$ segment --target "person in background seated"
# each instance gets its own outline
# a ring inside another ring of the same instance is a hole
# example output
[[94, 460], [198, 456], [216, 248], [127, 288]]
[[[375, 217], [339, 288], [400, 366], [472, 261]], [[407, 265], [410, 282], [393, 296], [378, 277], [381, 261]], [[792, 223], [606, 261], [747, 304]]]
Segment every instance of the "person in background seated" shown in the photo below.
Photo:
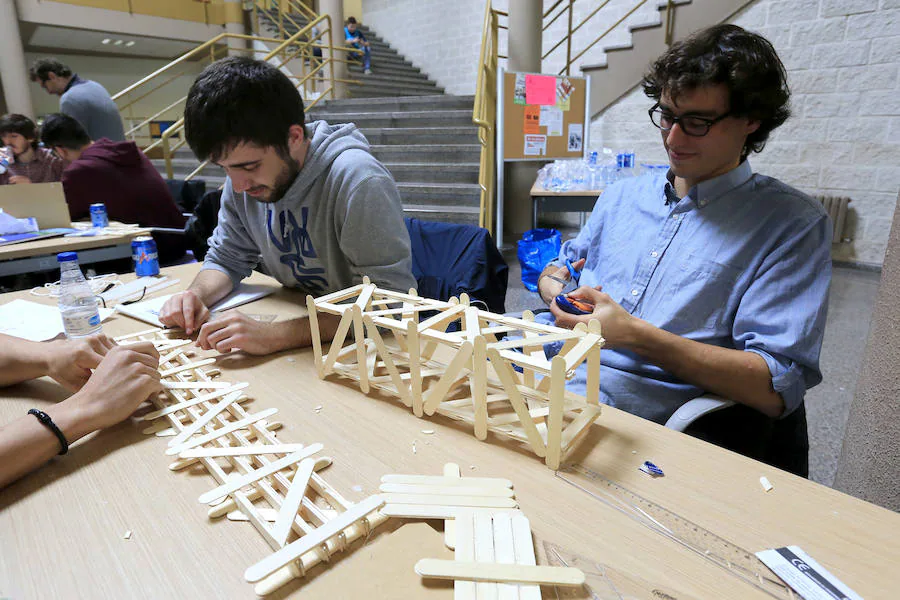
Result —
[[[291, 80], [270, 63], [232, 56], [213, 63], [201, 73], [189, 91], [185, 109], [185, 135], [197, 158], [208, 159], [224, 168], [227, 176], [221, 199], [221, 207], [203, 267], [186, 291], [172, 296], [158, 313], [162, 324], [184, 328], [189, 336], [199, 329], [197, 341], [201, 348], [227, 352], [235, 350], [261, 355], [311, 344], [309, 320], [305, 318], [262, 324], [234, 310], [210, 322], [208, 308], [223, 298], [256, 268], [287, 286], [317, 296], [359, 284], [366, 275], [379, 287], [405, 291], [416, 285], [412, 272], [411, 246], [397, 186], [389, 172], [371, 153], [364, 137], [353, 124], [332, 125], [322, 121], [306, 123], [303, 100]], [[337, 321], [325, 315], [318, 321], [322, 339], [331, 340]]]
[[0, 148], [0, 155], [11, 151], [13, 160], [4, 174], [0, 174], [0, 185], [55, 182], [60, 181], [65, 164], [62, 160], [54, 156], [50, 150], [39, 147], [35, 123], [26, 116], [18, 114], [8, 114], [0, 118], [0, 140], [4, 146]]
[[[539, 280], [539, 291], [557, 325], [569, 328], [593, 318], [600, 320], [606, 345], [602, 353], [600, 391], [603, 402], [662, 424], [684, 403], [709, 392], [737, 402], [736, 412], [793, 428], [795, 419], [785, 420], [797, 412], [797, 433], [806, 441], [804, 394], [823, 379], [819, 369], [831, 275], [832, 225], [821, 203], [780, 181], [753, 172], [747, 157], [762, 150], [769, 134], [789, 117], [789, 93], [784, 66], [768, 40], [734, 25], [719, 25], [701, 31], [674, 45], [653, 64], [643, 80], [643, 89], [653, 102], [648, 118], [658, 128], [671, 165], [668, 174], [627, 178], [608, 187], [579, 235], [563, 245], [558, 259], [547, 266]], [[580, 287], [571, 295], [593, 305], [593, 313], [577, 316], [563, 311], [554, 300], [569, 278], [569, 264], [580, 277]], [[571, 382], [576, 391], [587, 383], [582, 371]], [[799, 474], [807, 468], [805, 464], [790, 468]]]
[[[74, 394], [65, 400], [36, 413], [26, 413], [20, 418], [0, 427], [0, 489], [42, 465], [56, 455], [67, 451], [68, 446], [91, 432], [111, 426], [129, 417], [140, 404], [161, 389], [158, 367], [159, 355], [150, 341], [121, 347], [102, 335], [76, 340], [62, 340], [47, 342], [35, 342], [0, 334], [0, 388], [48, 375]], [[53, 431], [56, 426], [63, 440]], [[50, 419], [50, 423], [44, 423], [44, 415]]]
[[115, 141], [122, 141], [126, 140], [123, 124], [118, 108], [105, 88], [97, 82], [81, 78], [66, 65], [54, 58], [37, 59], [30, 70], [30, 81], [37, 82], [48, 94], [60, 96], [60, 112], [76, 119], [85, 129], [90, 137], [95, 140], [106, 138]]
[[[371, 74], [371, 56], [370, 45], [363, 34], [358, 29], [358, 24], [356, 19], [352, 16], [347, 19], [347, 23], [344, 29], [345, 38], [345, 42], [349, 45], [359, 50], [362, 49], [362, 54], [364, 74]], [[360, 52], [350, 52], [351, 57], [359, 57]]]
[[[42, 143], [69, 164], [61, 177], [72, 221], [90, 218], [89, 206], [95, 203], [104, 203], [110, 220], [144, 226], [183, 229], [185, 220], [177, 208], [165, 183], [152, 164], [134, 142], [115, 142], [108, 139], [92, 140], [84, 129], [74, 118], [61, 114], [52, 114], [45, 119], [41, 132]], [[153, 235], [157, 242], [160, 260], [166, 263], [185, 254], [184, 235], [157, 233]]]

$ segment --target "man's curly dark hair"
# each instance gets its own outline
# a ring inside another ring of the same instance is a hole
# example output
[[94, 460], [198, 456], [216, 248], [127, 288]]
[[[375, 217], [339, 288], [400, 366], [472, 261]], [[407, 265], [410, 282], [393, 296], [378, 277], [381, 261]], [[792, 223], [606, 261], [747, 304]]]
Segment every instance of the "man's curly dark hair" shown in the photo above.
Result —
[[784, 66], [771, 43], [763, 37], [732, 24], [723, 24], [704, 29], [675, 44], [653, 63], [641, 82], [645, 94], [658, 102], [664, 92], [675, 102], [681, 94], [701, 86], [713, 84], [725, 84], [729, 91], [729, 111], [732, 116], [743, 117], [760, 122], [760, 127], [748, 136], [740, 158], [745, 159], [751, 152], [761, 152], [770, 133], [786, 121], [790, 114], [789, 104], [790, 92]]

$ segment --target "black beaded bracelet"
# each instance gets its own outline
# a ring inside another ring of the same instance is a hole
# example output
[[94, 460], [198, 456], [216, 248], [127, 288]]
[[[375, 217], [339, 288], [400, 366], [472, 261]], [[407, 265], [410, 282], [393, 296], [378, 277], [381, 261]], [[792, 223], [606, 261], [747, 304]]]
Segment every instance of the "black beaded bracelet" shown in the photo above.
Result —
[[53, 421], [49, 415], [42, 411], [37, 409], [30, 409], [28, 413], [36, 417], [40, 423], [52, 431], [58, 439], [62, 450], [57, 454], [64, 455], [68, 452], [69, 445], [63, 433]]

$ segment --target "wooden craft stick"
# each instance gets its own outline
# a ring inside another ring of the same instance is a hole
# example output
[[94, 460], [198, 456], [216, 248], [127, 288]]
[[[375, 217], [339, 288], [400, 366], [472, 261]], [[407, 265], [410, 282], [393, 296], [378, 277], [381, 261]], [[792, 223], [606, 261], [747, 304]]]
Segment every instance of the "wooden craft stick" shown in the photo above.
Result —
[[257, 582], [316, 547], [381, 507], [384, 502], [375, 494], [348, 509], [333, 520], [329, 521], [313, 531], [263, 559], [246, 570], [244, 576], [248, 582]]
[[488, 352], [493, 367], [509, 397], [509, 401], [515, 412], [533, 450], [538, 457], [544, 457], [546, 453], [544, 441], [534, 423], [533, 418], [526, 405], [516, 385], [516, 377], [512, 368], [500, 355], [498, 351], [491, 348]]
[[175, 374], [213, 364], [216, 362], [216, 358], [207, 358], [195, 362], [191, 362], [166, 370], [160, 372], [160, 376], [164, 378], [169, 377]]
[[[455, 523], [456, 531], [454, 560], [464, 562], [475, 562], [474, 512], [462, 509], [456, 519], [449, 521]], [[471, 581], [457, 580], [454, 583], [454, 600], [477, 600], [476, 583]]]
[[357, 368], [359, 379], [360, 391], [366, 395], [369, 391], [369, 373], [367, 361], [366, 339], [364, 333], [364, 326], [362, 316], [362, 309], [359, 304], [354, 304], [352, 312], [357, 361]]
[[[445, 545], [450, 549], [454, 549], [456, 541], [456, 523], [455, 519], [446, 519], [444, 522], [444, 537]], [[403, 487], [407, 490], [420, 489], [428, 487], [411, 484], [381, 484], [380, 491], [401, 491]], [[459, 465], [454, 463], [446, 463], [443, 467], [443, 477], [458, 479], [461, 475]], [[482, 491], [489, 492], [486, 488], [468, 487], [461, 486], [460, 488], [469, 491], [479, 489], [477, 493], [470, 495], [480, 495]], [[512, 494], [512, 490], [507, 490], [499, 487], [495, 489], [502, 493], [508, 493]], [[437, 488], [443, 490], [452, 490], [453, 486], [444, 486]], [[401, 488], [391, 490], [383, 489], [386, 485], [395, 488]], [[408, 490], [406, 493], [417, 493]]]
[[209, 389], [222, 389], [227, 388], [233, 385], [231, 382], [217, 381], [162, 381], [161, 383], [163, 388], [168, 390]]
[[332, 303], [341, 301], [351, 297], [364, 288], [362, 284], [359, 284], [354, 286], [325, 295], [321, 296], [315, 300], [318, 302]]
[[[270, 522], [275, 522], [279, 514], [277, 510], [269, 508], [258, 508], [257, 511], [260, 517], [264, 520]], [[243, 512], [239, 510], [234, 510], [227, 513], [226, 518], [231, 521], [250, 521], [249, 517]]]
[[116, 342], [119, 342], [132, 339], [133, 338], [164, 331], [159, 328], [152, 328], [150, 329], [144, 330], [133, 333], [115, 337], [112, 339]]
[[[487, 438], [487, 423], [488, 417], [487, 394], [487, 365], [486, 340], [482, 335], [476, 335], [474, 342], [472, 364], [472, 377], [470, 377], [474, 410], [474, 432], [476, 438], [483, 441]], [[470, 307], [466, 309], [467, 319], [471, 312], [477, 323], [477, 309]]]
[[149, 421], [184, 409], [188, 407], [192, 406], [218, 398], [240, 390], [245, 389], [250, 385], [244, 381], [219, 390], [193, 398], [190, 400], [166, 407], [143, 415], [140, 420]]
[[314, 299], [311, 295], [307, 295], [306, 300], [310, 330], [310, 334], [314, 356], [314, 363], [316, 367], [317, 375], [320, 379], [324, 378], [323, 368], [322, 345], [318, 321], [318, 313]]
[[[511, 524], [515, 557], [515, 563], [528, 566], [535, 566], [536, 563], [530, 524], [525, 514], [520, 512], [511, 516]], [[539, 586], [533, 586], [523, 585], [519, 587], [519, 596], [520, 600], [541, 600], [541, 592]]]
[[159, 363], [158, 368], [162, 368], [177, 358], [185, 353], [186, 348], [179, 348], [161, 357]]
[[287, 454], [310, 448], [316, 447], [318, 452], [323, 448], [321, 443], [307, 445], [301, 444], [264, 444], [234, 447], [225, 447], [197, 448], [186, 450], [178, 455], [182, 458], [194, 458], [217, 457], [262, 455], [269, 454]]
[[241, 488], [284, 469], [302, 460], [307, 458], [318, 450], [314, 444], [301, 450], [237, 477], [232, 478], [222, 485], [201, 495], [198, 500], [201, 503], [208, 504]]
[[[492, 520], [494, 545], [494, 554], [495, 562], [499, 564], [516, 564], [514, 542], [511, 521], [511, 516], [505, 513], [497, 513]], [[498, 600], [519, 600], [519, 586], [506, 583], [498, 583], [497, 588]]]
[[379, 487], [380, 492], [388, 494], [411, 494], [434, 495], [439, 497], [452, 496], [470, 496], [511, 498], [514, 494], [514, 490], [498, 486], [433, 486], [409, 484], [382, 483]]
[[601, 340], [601, 344], [595, 345], [587, 355], [586, 403], [599, 406], [599, 390], [600, 386], [601, 350], [602, 343], [601, 326], [600, 321], [596, 319], [591, 319], [588, 324], [589, 331], [597, 336]]
[[489, 347], [497, 350], [503, 350], [515, 348], [522, 348], [540, 346], [550, 343], [569, 340], [575, 338], [581, 338], [582, 336], [569, 330], [569, 332], [542, 335], [531, 337], [526, 337], [500, 341], [489, 344]]
[[241, 420], [229, 424], [205, 435], [189, 440], [184, 444], [166, 449], [166, 455], [177, 455], [188, 449], [203, 445], [222, 436], [233, 432], [243, 428], [250, 424], [277, 413], [277, 408], [271, 408], [251, 415]]
[[278, 516], [272, 531], [273, 536], [280, 546], [284, 546], [290, 533], [292, 524], [297, 515], [306, 492], [310, 478], [313, 472], [315, 460], [308, 458], [300, 462], [292, 480], [291, 485], [279, 511]]
[[492, 508], [443, 505], [403, 504], [385, 504], [381, 511], [385, 516], [389, 517], [411, 519], [456, 519], [460, 513], [466, 511], [492, 513], [505, 511], [515, 511], [519, 509], [502, 507]]
[[419, 331], [423, 331], [437, 326], [444, 325], [448, 322], [459, 318], [460, 313], [463, 313], [465, 309], [465, 305], [455, 305], [429, 318], [424, 320], [419, 323]]
[[519, 505], [514, 499], [510, 498], [487, 496], [445, 496], [426, 494], [406, 494], [382, 493], [381, 496], [387, 504], [440, 505], [449, 505], [463, 507], [502, 508], [515, 508]]
[[[494, 533], [492, 525], [492, 516], [484, 513], [473, 514], [475, 562], [491, 564], [495, 563]], [[476, 594], [479, 599], [492, 600], [497, 600], [498, 591], [496, 583], [488, 581], [476, 582]]]
[[565, 399], [565, 381], [566, 361], [561, 355], [553, 356], [552, 363], [551, 385], [549, 402], [550, 410], [547, 420], [547, 448], [546, 463], [548, 467], [555, 470], [559, 468], [561, 457], [562, 430]]
[[410, 380], [410, 397], [415, 417], [423, 417], [422, 376], [422, 372], [420, 362], [420, 339], [418, 333], [418, 324], [415, 319], [411, 319], [407, 325], [407, 333], [406, 342], [408, 347]]
[[440, 476], [416, 475], [394, 474], [387, 474], [381, 477], [381, 483], [411, 484], [422, 485], [451, 486], [497, 486], [509, 488], [513, 488], [513, 484], [509, 479], [481, 477], [471, 477], [459, 478]]
[[383, 363], [389, 374], [397, 390], [397, 394], [406, 406], [412, 406], [407, 389], [399, 373], [383, 340], [376, 327], [369, 316], [365, 316], [363, 319], [367, 334], [374, 343], [379, 356], [381, 356]]
[[189, 425], [183, 428], [173, 439], [168, 442], [168, 446], [179, 446], [196, 433], [200, 431], [216, 417], [229, 407], [241, 394], [240, 390], [229, 394], [223, 398], [215, 405], [208, 408], [202, 415]]
[[[227, 498], [221, 503], [211, 507], [208, 511], [208, 517], [212, 519], [218, 518], [224, 515], [228, 512], [237, 508], [237, 505], [232, 498]], [[332, 461], [331, 457], [324, 456], [316, 459], [314, 467], [314, 473], [331, 465]], [[257, 487], [245, 494], [245, 498], [250, 501], [254, 501], [264, 496], [262, 490]]]
[[323, 372], [325, 376], [332, 372], [335, 363], [341, 350], [350, 326], [353, 320], [353, 314], [349, 311], [345, 311], [342, 315], [330, 346], [329, 351], [324, 360], [323, 367]]
[[466, 341], [462, 345], [446, 369], [444, 375], [440, 378], [436, 384], [429, 389], [427, 395], [424, 399], [423, 408], [425, 414], [431, 416], [454, 384], [459, 378], [460, 372], [468, 362], [472, 355], [473, 351], [473, 346], [470, 342]]
[[418, 561], [415, 566], [416, 573], [423, 577], [442, 579], [461, 579], [472, 581], [503, 582], [525, 584], [552, 585], [571, 587], [581, 587], [585, 581], [584, 573], [578, 569], [565, 567], [514, 565], [487, 564], [472, 562], [468, 563], [451, 560], [431, 559], [426, 558]]

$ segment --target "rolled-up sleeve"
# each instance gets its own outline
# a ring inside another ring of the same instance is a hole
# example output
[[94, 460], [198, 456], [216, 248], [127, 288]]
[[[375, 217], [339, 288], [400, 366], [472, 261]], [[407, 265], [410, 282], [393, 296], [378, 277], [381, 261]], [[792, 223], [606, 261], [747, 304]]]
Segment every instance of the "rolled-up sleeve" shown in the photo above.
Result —
[[756, 353], [766, 361], [775, 391], [781, 394], [785, 404], [784, 418], [800, 406], [807, 390], [822, 381], [819, 361], [825, 328], [831, 273], [831, 221], [822, 215], [795, 229], [794, 233], [783, 240], [764, 259], [753, 282], [741, 299], [733, 325], [735, 348]]

